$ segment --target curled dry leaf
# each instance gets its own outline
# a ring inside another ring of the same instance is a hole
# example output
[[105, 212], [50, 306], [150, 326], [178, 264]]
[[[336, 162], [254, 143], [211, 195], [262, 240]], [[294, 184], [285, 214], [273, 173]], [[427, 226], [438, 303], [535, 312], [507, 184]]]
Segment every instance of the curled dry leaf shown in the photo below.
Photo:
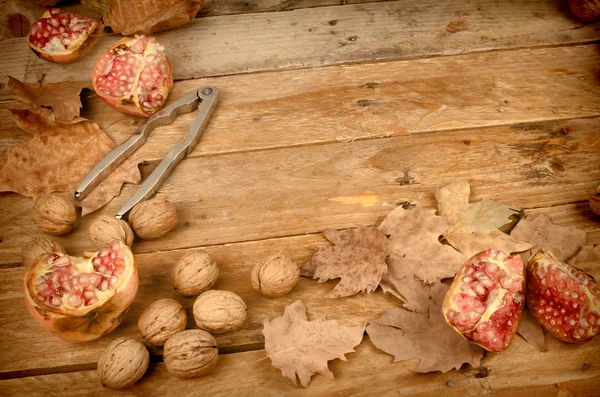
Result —
[[568, 261], [569, 264], [578, 268], [583, 271], [592, 276], [595, 280], [600, 281], [600, 245], [584, 246], [579, 252]]
[[126, 2], [119, 0], [83, 0], [82, 2], [93, 10], [102, 13], [104, 23], [115, 31], [125, 36], [134, 35], [149, 34], [175, 28], [183, 25], [193, 20], [204, 3], [204, 0], [140, 0], [133, 2]]
[[551, 252], [559, 261], [567, 261], [581, 249], [585, 243], [586, 239], [586, 232], [576, 227], [563, 226], [554, 224], [548, 216], [544, 215], [540, 215], [530, 221], [527, 217], [521, 220], [514, 228], [511, 232], [511, 236], [518, 240], [532, 244], [532, 248], [520, 254], [526, 264], [533, 255], [541, 248]]
[[349, 296], [362, 291], [370, 292], [375, 290], [387, 268], [385, 261], [385, 237], [376, 227], [368, 227], [360, 226], [356, 229], [350, 229], [339, 232], [334, 230], [325, 230], [325, 236], [336, 246], [322, 246], [312, 259], [303, 266], [300, 271], [301, 275], [317, 278], [322, 282], [336, 278], [342, 279], [327, 296], [333, 298]]
[[412, 370], [421, 373], [440, 371], [444, 373], [454, 368], [459, 369], [464, 363], [468, 363], [475, 367], [479, 366], [483, 353], [483, 349], [470, 343], [446, 324], [441, 308], [448, 286], [437, 281], [430, 289], [430, 305], [427, 313], [414, 313], [404, 309], [396, 308], [386, 310], [381, 318], [370, 322], [366, 329], [369, 336], [376, 347], [394, 356], [394, 362], [419, 359], [419, 364]]
[[405, 210], [400, 206], [385, 217], [379, 228], [381, 232], [389, 237], [387, 243], [387, 252], [391, 255], [388, 259], [388, 267], [396, 269], [389, 274], [398, 279], [410, 275], [428, 283], [434, 282], [438, 278], [452, 277], [466, 258], [450, 246], [441, 244], [438, 240], [439, 235], [452, 224], [453, 218], [439, 216], [435, 216], [435, 210], [423, 210], [419, 208]]
[[299, 300], [285, 307], [283, 315], [264, 321], [265, 350], [267, 355], [271, 360], [273, 366], [281, 370], [283, 375], [292, 380], [296, 385], [298, 378], [303, 387], [307, 387], [313, 374], [317, 372], [329, 377], [334, 377], [328, 367], [328, 361], [335, 359], [346, 360], [345, 354], [354, 352], [354, 347], [360, 343], [363, 337], [364, 327], [360, 326], [347, 327], [339, 325], [337, 321], [323, 318], [308, 322], [305, 304]]
[[460, 216], [466, 211], [469, 205], [470, 186], [467, 181], [455, 181], [443, 187], [436, 189], [435, 196], [438, 203], [438, 210], [437, 214], [441, 216]]
[[[13, 117], [21, 129], [32, 134], [33, 138], [22, 144], [6, 149], [7, 161], [0, 173], [0, 191], [11, 191], [28, 197], [32, 197], [55, 191], [74, 191], [78, 184], [95, 164], [116, 146], [108, 136], [103, 133], [95, 122], [86, 120], [65, 124], [50, 119], [48, 110], [42, 109], [41, 113], [28, 110], [11, 110]], [[118, 168], [98, 187], [78, 205], [83, 207], [82, 215], [98, 209], [119, 193], [121, 185], [125, 182], [139, 183], [141, 176], [136, 164], [142, 162], [134, 155]]]
[[67, 253], [64, 247], [57, 241], [53, 239], [42, 236], [32, 239], [22, 247], [21, 256], [22, 263], [25, 267], [29, 267], [41, 255], [54, 252], [66, 254]]
[[6, 0], [1, 3], [2, 7], [0, 10], [0, 39], [7, 39], [15, 37], [26, 37], [33, 22], [35, 21], [44, 13], [45, 9], [34, 2], [28, 1], [10, 0]]
[[7, 104], [3, 104], [1, 108], [10, 109], [34, 109], [43, 107], [52, 109], [53, 113], [50, 117], [58, 121], [66, 123], [74, 121], [80, 114], [80, 110], [82, 106], [80, 96], [81, 91], [85, 88], [91, 89], [91, 84], [86, 82], [64, 82], [40, 85], [28, 83], [23, 83], [13, 77], [9, 76], [8, 86], [11, 91], [13, 102]]
[[518, 334], [530, 344], [534, 347], [540, 351], [544, 352], [546, 351], [544, 334], [542, 326], [539, 323], [530, 313], [528, 308], [524, 308], [517, 331]]

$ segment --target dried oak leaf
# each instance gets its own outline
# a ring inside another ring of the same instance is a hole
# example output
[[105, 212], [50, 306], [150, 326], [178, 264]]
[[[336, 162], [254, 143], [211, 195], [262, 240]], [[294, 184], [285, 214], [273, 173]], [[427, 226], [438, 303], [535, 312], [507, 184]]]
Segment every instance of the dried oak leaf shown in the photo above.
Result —
[[548, 350], [545, 347], [545, 342], [543, 328], [539, 323], [531, 314], [527, 308], [525, 308], [520, 319], [518, 328], [517, 333], [530, 344], [540, 351], [544, 352]]
[[385, 261], [385, 238], [377, 228], [360, 226], [356, 229], [350, 229], [339, 232], [335, 230], [327, 230], [323, 233], [336, 246], [321, 246], [316, 254], [300, 270], [301, 275], [316, 278], [321, 282], [336, 278], [342, 278], [336, 286], [326, 297], [337, 298], [352, 295], [362, 291], [370, 292], [376, 289], [387, 268]]
[[463, 255], [450, 246], [441, 244], [438, 239], [439, 235], [452, 224], [452, 218], [435, 215], [435, 210], [423, 210], [419, 208], [405, 210], [399, 207], [386, 216], [379, 228], [382, 233], [389, 236], [386, 247], [387, 252], [390, 256], [387, 262], [391, 272], [397, 278], [402, 278], [409, 275], [413, 275], [425, 282], [430, 283], [435, 282], [437, 278], [452, 277], [466, 259]]
[[264, 322], [265, 350], [274, 367], [281, 369], [283, 375], [289, 378], [296, 384], [298, 378], [303, 387], [307, 387], [313, 374], [317, 372], [332, 378], [333, 374], [328, 368], [328, 361], [338, 358], [345, 361], [345, 353], [354, 352], [354, 348], [363, 340], [364, 326], [356, 326], [350, 327], [340, 326], [337, 321], [323, 318], [312, 321], [307, 320], [305, 304], [299, 300], [285, 307], [284, 314]]
[[592, 276], [595, 280], [600, 281], [600, 245], [584, 246], [576, 255], [569, 259], [568, 263], [576, 267]]
[[437, 371], [446, 372], [454, 368], [459, 369], [464, 363], [468, 363], [475, 367], [479, 366], [483, 353], [483, 348], [469, 342], [451, 328], [445, 321], [441, 308], [442, 302], [448, 286], [438, 281], [428, 288], [431, 299], [427, 313], [414, 313], [404, 309], [396, 308], [386, 310], [380, 319], [370, 322], [366, 329], [369, 336], [376, 347], [394, 356], [394, 362], [419, 359], [419, 363], [412, 371], [423, 373]]
[[456, 181], [437, 189], [435, 193], [436, 200], [438, 201], [438, 210], [437, 214], [441, 216], [459, 216], [467, 210], [469, 205], [470, 187], [469, 183], [466, 181]]
[[53, 110], [55, 120], [62, 122], [70, 122], [79, 116], [82, 105], [80, 97], [80, 93], [82, 89], [87, 88], [91, 89], [90, 83], [74, 82], [63, 82], [50, 84], [40, 85], [28, 83], [23, 83], [9, 75], [8, 87], [12, 90], [12, 98], [15, 102], [3, 105], [1, 108], [23, 109], [34, 109], [43, 107], [50, 108]]
[[[32, 134], [33, 138], [22, 144], [6, 149], [7, 160], [0, 172], [0, 191], [11, 191], [29, 197], [35, 197], [41, 194], [56, 191], [74, 191], [77, 185], [95, 164], [116, 146], [108, 136], [103, 133], [95, 122], [87, 120], [66, 124], [49, 119], [49, 111], [41, 108], [39, 112], [27, 110], [11, 110], [13, 117], [21, 129]], [[104, 205], [119, 192], [121, 185], [125, 182], [139, 183], [141, 177], [137, 168], [138, 160], [133, 156], [125, 162], [85, 199], [84, 213], [88, 213]]]
[[530, 249], [532, 245], [526, 242], [520, 241], [498, 229], [510, 226], [522, 216], [522, 210], [512, 208], [485, 198], [479, 202], [470, 204], [467, 210], [463, 213], [458, 222], [443, 233], [445, 240], [464, 255], [470, 257], [480, 252], [492, 247], [508, 253], [519, 252]]
[[104, 24], [111, 27], [114, 32], [120, 33], [125, 36], [137, 34], [142, 34], [146, 35], [175, 28], [188, 23], [193, 20], [204, 3], [204, 0], [139, 0], [135, 1], [115, 0], [82, 0], [83, 3], [93, 10], [101, 13]]
[[511, 232], [511, 236], [518, 240], [531, 243], [532, 248], [520, 254], [525, 264], [538, 249], [542, 248], [551, 252], [559, 261], [567, 261], [574, 255], [584, 246], [586, 239], [586, 232], [578, 228], [570, 226], [555, 225], [547, 215], [541, 215], [530, 221], [527, 217], [519, 222]]

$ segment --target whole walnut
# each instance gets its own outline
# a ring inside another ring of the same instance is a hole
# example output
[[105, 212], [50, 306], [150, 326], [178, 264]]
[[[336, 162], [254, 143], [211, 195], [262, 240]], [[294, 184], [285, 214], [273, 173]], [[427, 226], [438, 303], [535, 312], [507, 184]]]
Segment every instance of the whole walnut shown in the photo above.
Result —
[[285, 295], [293, 289], [299, 279], [300, 273], [298, 266], [289, 256], [281, 253], [277, 253], [268, 257], [252, 269], [251, 278], [252, 285], [255, 290], [268, 297], [279, 297]]
[[196, 324], [200, 328], [213, 333], [222, 333], [234, 330], [240, 328], [243, 324], [246, 318], [247, 312], [247, 308], [242, 298], [233, 292], [221, 290], [208, 290], [198, 296], [193, 306], [193, 313]]
[[67, 253], [64, 247], [57, 241], [50, 238], [39, 236], [41, 237], [35, 237], [28, 242], [22, 249], [21, 254], [21, 258], [23, 265], [27, 267], [37, 259], [40, 255], [55, 252], [63, 253]]
[[211, 288], [216, 282], [219, 274], [219, 270], [216, 262], [207, 252], [199, 250], [187, 253], [183, 255], [175, 265], [171, 268], [170, 277], [172, 283], [176, 291], [186, 296], [191, 296], [198, 295]]
[[76, 222], [77, 217], [76, 206], [74, 200], [68, 199], [56, 193], [39, 195], [34, 202], [32, 218], [34, 223], [40, 231], [53, 235], [62, 235], [70, 232], [73, 228]]
[[191, 378], [205, 375], [213, 371], [217, 364], [218, 360], [218, 352], [216, 340], [210, 333], [199, 329], [190, 329], [178, 333], [169, 338], [164, 346], [163, 359], [166, 365], [168, 372], [180, 378]]
[[175, 227], [178, 221], [177, 211], [174, 205], [168, 200], [160, 198], [155, 198], [150, 200], [144, 201], [136, 205], [132, 210], [129, 216], [129, 223], [138, 236], [143, 239], [155, 239], [162, 236]]
[[149, 364], [150, 356], [146, 347], [141, 343], [132, 339], [121, 337], [111, 342], [101, 356], [98, 362], [98, 371], [101, 382], [103, 386], [115, 389], [125, 388], [131, 386], [143, 376], [147, 369]]
[[102, 215], [91, 224], [88, 231], [88, 235], [93, 244], [98, 250], [108, 246], [114, 240], [120, 241], [131, 247], [134, 237], [133, 232], [128, 223], [123, 220], [106, 215]]
[[139, 318], [138, 323], [138, 327], [143, 337], [151, 344], [157, 346], [163, 346], [168, 339], [173, 335], [186, 329], [187, 315], [185, 310], [180, 303], [172, 299], [161, 299], [154, 302], [145, 309]]

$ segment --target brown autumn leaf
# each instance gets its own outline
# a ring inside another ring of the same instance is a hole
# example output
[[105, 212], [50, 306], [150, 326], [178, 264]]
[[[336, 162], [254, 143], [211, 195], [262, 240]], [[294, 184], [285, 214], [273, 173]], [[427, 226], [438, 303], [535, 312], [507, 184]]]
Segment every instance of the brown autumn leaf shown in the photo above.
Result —
[[380, 286], [384, 292], [390, 293], [397, 298], [403, 301], [403, 307], [408, 310], [416, 312], [425, 313], [429, 310], [429, 304], [430, 296], [429, 287], [432, 285], [419, 280], [415, 275], [398, 275], [403, 272], [403, 267], [394, 263], [396, 262], [391, 256], [385, 260], [388, 264], [388, 272], [385, 273], [380, 283]]
[[531, 244], [518, 240], [499, 230], [503, 227], [510, 226], [522, 216], [522, 210], [512, 208], [488, 199], [483, 199], [482, 201], [470, 204], [467, 209], [461, 215], [459, 221], [443, 233], [444, 239], [451, 245], [466, 256], [470, 257], [489, 248], [499, 249], [507, 253], [521, 252], [531, 248]]
[[91, 83], [73, 82], [64, 82], [48, 84], [41, 86], [37, 84], [23, 83], [9, 75], [8, 87], [12, 90], [12, 98], [15, 102], [3, 105], [1, 108], [23, 109], [34, 109], [43, 107], [52, 109], [56, 120], [62, 122], [70, 122], [79, 116], [82, 105], [80, 95], [82, 89], [86, 88], [91, 89]]
[[547, 351], [545, 344], [544, 332], [542, 327], [536, 319], [532, 316], [527, 307], [525, 307], [519, 322], [519, 326], [517, 332], [521, 337], [538, 350], [543, 352]]
[[301, 269], [300, 275], [316, 278], [321, 282], [336, 278], [342, 278], [336, 286], [327, 296], [333, 298], [349, 296], [362, 291], [370, 292], [375, 290], [387, 268], [385, 261], [385, 238], [377, 228], [360, 226], [356, 229], [350, 229], [339, 232], [335, 230], [326, 230], [324, 234], [335, 246], [321, 246], [316, 254]]
[[[11, 110], [13, 117], [21, 129], [32, 134], [33, 138], [19, 145], [6, 149], [7, 160], [5, 165], [0, 171], [0, 191], [11, 191], [29, 197], [35, 197], [41, 194], [56, 191], [74, 191], [78, 184], [94, 165], [116, 146], [109, 137], [103, 133], [95, 122], [86, 120], [66, 124], [51, 120], [47, 109], [39, 109], [39, 111], [21, 110]], [[140, 161], [132, 156], [129, 161], [121, 165], [106, 181], [107, 186], [100, 192], [94, 191], [86, 202], [86, 214], [104, 205], [118, 192], [124, 181], [133, 181], [141, 179], [137, 166]], [[138, 178], [131, 177], [137, 171]]]
[[120, 0], [82, 0], [83, 3], [93, 10], [101, 13], [104, 24], [111, 27], [114, 32], [120, 33], [125, 36], [137, 34], [148, 35], [155, 32], [159, 32], [179, 27], [192, 21], [204, 3], [204, 0], [138, 0], [134, 1]]
[[439, 235], [452, 224], [453, 218], [434, 215], [436, 210], [425, 210], [418, 208], [408, 210], [399, 207], [386, 216], [379, 228], [382, 233], [389, 236], [386, 249], [390, 257], [388, 261], [388, 268], [393, 268], [392, 275], [398, 279], [408, 276], [414, 276], [423, 281], [429, 283], [435, 282], [437, 278], [452, 277], [466, 259], [463, 255], [450, 246], [441, 244], [438, 239]]
[[9, 0], [5, 1], [2, 1], [0, 9], [0, 39], [8, 39], [18, 37], [24, 37], [28, 35], [32, 23], [41, 17], [45, 10], [44, 8], [34, 2], [23, 0]]
[[570, 226], [555, 225], [547, 215], [541, 215], [531, 220], [527, 217], [521, 220], [511, 232], [511, 236], [518, 240], [531, 243], [532, 248], [520, 254], [525, 264], [538, 249], [543, 248], [551, 252], [558, 260], [566, 262], [584, 246], [586, 239], [586, 232], [578, 228]]
[[568, 263], [576, 267], [592, 276], [596, 281], [600, 281], [600, 245], [596, 245], [588, 246], [583, 247], [576, 255], [569, 259]]
[[332, 378], [333, 374], [328, 368], [328, 361], [335, 359], [347, 360], [344, 354], [354, 352], [354, 348], [363, 340], [364, 326], [344, 327], [334, 320], [326, 320], [325, 317], [312, 321], [307, 321], [306, 308], [302, 301], [298, 300], [285, 308], [283, 315], [264, 321], [265, 350], [267, 355], [271, 360], [273, 366], [281, 370], [283, 375], [293, 381], [296, 386], [298, 378], [303, 387], [307, 387], [313, 374], [317, 372]]
[[466, 181], [455, 181], [443, 187], [436, 189], [435, 196], [438, 203], [438, 210], [437, 214], [441, 216], [459, 216], [467, 210], [469, 205], [470, 187], [469, 183]]
[[427, 313], [415, 313], [399, 308], [394, 308], [386, 310], [381, 318], [370, 322], [366, 329], [369, 336], [376, 347], [394, 356], [394, 362], [419, 359], [419, 363], [412, 371], [423, 373], [440, 371], [444, 373], [454, 368], [459, 369], [464, 363], [468, 363], [475, 367], [479, 366], [484, 353], [482, 348], [469, 342], [451, 328], [445, 321], [441, 307], [448, 286], [438, 281], [430, 287], [426, 287], [431, 297]]

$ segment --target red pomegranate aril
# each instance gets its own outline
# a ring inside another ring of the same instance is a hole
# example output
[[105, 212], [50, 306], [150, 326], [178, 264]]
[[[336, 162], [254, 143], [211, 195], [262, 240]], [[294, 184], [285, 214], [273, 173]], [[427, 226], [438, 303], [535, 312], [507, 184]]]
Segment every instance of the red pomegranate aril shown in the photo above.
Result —
[[567, 342], [583, 342], [593, 339], [600, 331], [600, 327], [596, 319], [600, 317], [600, 287], [594, 279], [575, 267], [559, 261], [549, 252], [542, 250], [532, 257], [527, 267], [527, 304], [535, 318], [551, 333], [557, 338]]
[[525, 285], [525, 268], [519, 256], [508, 256], [500, 250], [489, 249], [474, 256], [461, 267], [444, 299], [443, 310], [447, 322], [460, 334], [490, 351], [497, 352], [503, 351], [508, 345], [516, 332], [525, 301], [524, 291]]
[[[104, 275], [97, 273], [93, 266], [98, 259], [98, 254], [84, 258], [71, 258], [65, 254], [51, 254], [42, 258], [30, 265], [25, 278], [25, 296], [28, 309], [38, 321], [60, 337], [68, 341], [81, 342], [95, 339], [113, 330], [122, 320], [123, 314], [133, 300], [137, 291], [138, 281], [137, 270], [132, 253], [125, 244], [117, 243], [105, 251], [101, 260], [109, 261], [103, 267]], [[114, 262], [119, 262], [119, 275], [115, 271], [116, 267]]]

